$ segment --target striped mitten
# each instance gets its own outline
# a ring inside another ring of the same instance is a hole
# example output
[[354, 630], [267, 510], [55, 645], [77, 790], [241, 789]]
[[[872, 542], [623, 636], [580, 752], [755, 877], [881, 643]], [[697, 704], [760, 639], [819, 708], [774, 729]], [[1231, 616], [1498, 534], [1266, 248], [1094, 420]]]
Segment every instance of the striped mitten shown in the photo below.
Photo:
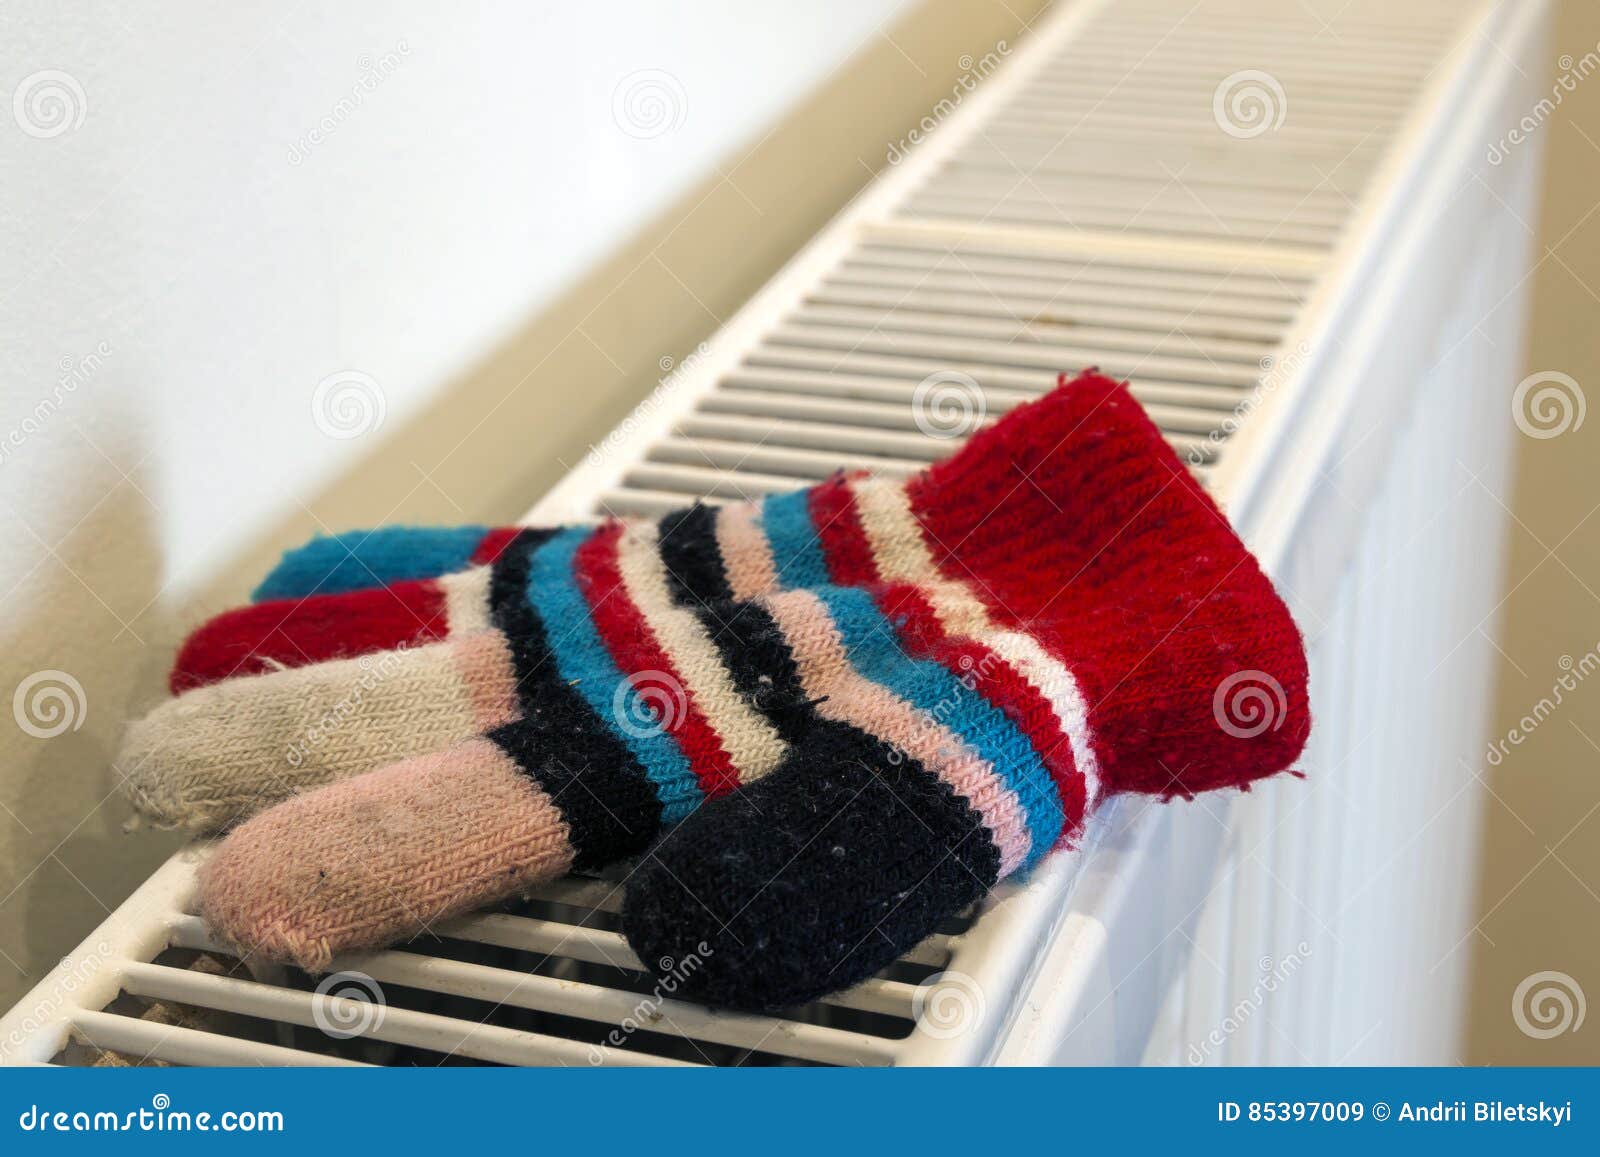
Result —
[[[880, 970], [1005, 879], [1073, 835], [1087, 808], [1123, 791], [1175, 796], [1248, 783], [1290, 766], [1310, 730], [1303, 643], [1289, 613], [1249, 552], [1122, 389], [1096, 384], [1039, 402], [1033, 426], [1019, 426], [1000, 458], [1016, 492], [1049, 475], [1051, 493], [1071, 496], [1039, 519], [1045, 541], [1010, 566], [971, 569], [971, 549], [990, 527], [984, 512], [1010, 500], [1007, 488], [978, 490], [932, 538], [906, 526], [864, 537], [879, 578], [918, 584], [779, 596], [812, 609], [784, 633], [803, 691], [823, 720], [772, 774], [730, 797], [709, 802], [664, 838], [629, 878], [623, 929], [641, 961], [696, 959], [682, 991], [714, 1005], [779, 1010], [849, 986]], [[1044, 434], [1053, 408], [1075, 411], [1080, 422], [1063, 442]], [[874, 646], [892, 628], [905, 654]]]
[[641, 961], [695, 959], [681, 994], [716, 1005], [773, 1012], [846, 988], [881, 970], [1006, 879], [1075, 835], [1088, 810], [1120, 792], [1181, 796], [1248, 783], [1288, 768], [1304, 746], [1310, 726], [1302, 642], [1284, 607], [1247, 553], [1197, 503], [1187, 516], [1159, 498], [1126, 532], [1129, 549], [1150, 534], [1162, 543], [1148, 566], [1102, 588], [1075, 584], [1057, 606], [1036, 611], [1022, 600], [979, 607], [971, 591], [944, 586], [870, 591], [878, 615], [904, 623], [906, 654], [883, 659], [867, 643], [879, 627], [865, 591], [794, 593], [827, 610], [827, 626], [789, 642], [807, 694], [829, 696], [817, 710], [831, 725], [816, 727], [774, 773], [726, 798], [710, 801], [664, 837], [628, 878], [622, 929]]
[[[630, 685], [615, 709], [634, 711], [661, 686], [682, 703], [669, 736], [674, 776], [692, 764], [690, 779], [704, 790], [725, 790], [772, 767], [773, 731], [729, 678], [698, 673], [720, 670], [733, 643], [715, 607], [771, 590], [868, 581], [860, 559], [862, 520], [891, 505], [906, 511], [916, 532], [938, 543], [960, 527], [974, 575], [990, 564], [1007, 565], [1042, 541], [1040, 518], [1068, 499], [1051, 468], [1017, 489], [1004, 456], [1026, 426], [1050, 441], [1079, 440], [1077, 427], [1109, 382], [1090, 376], [1067, 390], [1079, 402], [1019, 409], [937, 468], [901, 485], [840, 475], [812, 489], [725, 508], [693, 507], [658, 520], [556, 530], [398, 529], [317, 540], [287, 557], [268, 581], [269, 593], [340, 588], [334, 593], [260, 603], [222, 616], [198, 630], [181, 651], [171, 681], [179, 694], [130, 727], [117, 764], [136, 808], [159, 823], [200, 831], [217, 830], [299, 792], [414, 756], [430, 754], [538, 711], [548, 696], [542, 685], [549, 670], [604, 668], [579, 690], [578, 700], [611, 732], [612, 690], [594, 683], [614, 671]], [[981, 534], [968, 536], [957, 511], [963, 506], [990, 511]], [[435, 577], [465, 562], [469, 569]]]
[[[222, 933], [262, 954], [322, 968], [337, 951], [382, 945], [576, 867], [595, 867], [644, 851], [665, 826], [689, 816], [644, 862], [627, 901], [627, 927], [637, 946], [716, 944], [718, 960], [699, 990], [712, 1001], [768, 1007], [797, 1001], [864, 976], [1004, 876], [1025, 868], [1075, 833], [1093, 802], [1112, 790], [1181, 794], [1242, 783], [1288, 766], [1306, 739], [1305, 670], [1298, 634], [1265, 578], [1123, 388], [1090, 376], [1009, 417], [955, 458], [904, 486], [840, 478], [787, 509], [775, 499], [752, 522], [766, 546], [742, 577], [710, 555], [674, 574], [688, 590], [678, 630], [661, 620], [663, 600], [641, 611], [625, 565], [593, 562], [630, 556], [630, 531], [566, 532], [496, 563], [497, 576], [527, 557], [512, 586], [528, 593], [521, 622], [496, 612], [517, 645], [524, 717], [477, 739], [302, 795], [247, 822], [224, 841], [202, 875], [201, 909]], [[1273, 728], [1252, 738], [1220, 727], [1211, 696], [1247, 668], [1281, 686], [1283, 709]], [[565, 602], [548, 602], [564, 574], [585, 575]], [[657, 710], [637, 715], [629, 701], [655, 695]], [[679, 867], [690, 873], [676, 892], [666, 882]], [[768, 885], [788, 900], [765, 902]]]
[[525, 532], [520, 528], [474, 528], [392, 527], [321, 536], [287, 553], [255, 592], [256, 603], [220, 614], [194, 631], [180, 648], [168, 680], [174, 694], [237, 677], [425, 644], [487, 628], [491, 565]]
[[474, 526], [381, 527], [319, 536], [285, 554], [251, 595], [254, 603], [302, 599], [309, 596], [345, 593], [446, 576], [492, 563], [522, 528]]

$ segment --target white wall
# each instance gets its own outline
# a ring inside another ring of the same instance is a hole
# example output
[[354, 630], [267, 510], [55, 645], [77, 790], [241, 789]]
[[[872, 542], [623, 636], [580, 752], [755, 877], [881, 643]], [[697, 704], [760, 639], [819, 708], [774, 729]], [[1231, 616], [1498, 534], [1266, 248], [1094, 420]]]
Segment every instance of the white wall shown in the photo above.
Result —
[[[209, 607], [203, 591], [248, 589], [242, 560], [275, 535], [308, 533], [318, 493], [386, 455], [407, 479], [348, 517], [385, 518], [446, 458], [417, 451], [416, 428], [461, 397], [444, 387], [652, 221], [750, 149], [776, 120], [865, 42], [886, 54], [870, 71], [920, 109], [916, 84], [949, 83], [874, 36], [891, 0], [540, 5], [436, 3], [87, 3], [11, 0], [0, 16], [0, 334], [0, 936], [0, 1005], [17, 995], [124, 897], [177, 840], [119, 831], [126, 814], [110, 765], [123, 721], [158, 696], [174, 637]], [[590, 408], [658, 354], [621, 351], [620, 332], [645, 322], [636, 292], [572, 330], [595, 364], [519, 409]], [[451, 432], [453, 481], [420, 517], [481, 517], [463, 477], [474, 461], [506, 461], [500, 381], [486, 379]], [[781, 211], [814, 147], [738, 176], [746, 236], [767, 242], [815, 226]], [[831, 193], [810, 189], [807, 215], [824, 215], [865, 176], [853, 155], [831, 159]], [[343, 371], [358, 372], [356, 401], [385, 410], [313, 411], [319, 382]], [[688, 297], [643, 308], [679, 311], [712, 294], [681, 253], [655, 272], [675, 291], [683, 270]], [[617, 112], [623, 79], [651, 69], [666, 106]], [[520, 349], [508, 372], [515, 385], [553, 350]], [[715, 254], [702, 225], [662, 238]], [[524, 457], [557, 457], [530, 429]], [[25, 682], [31, 689], [14, 721], [2, 708]], [[50, 717], [49, 689], [64, 691], [65, 717]], [[916, 118], [884, 99], [878, 117]], [[340, 439], [341, 413], [365, 433]]]
[[[43, 103], [0, 106], [0, 289], [4, 293], [0, 412], [0, 590], [18, 578], [71, 524], [58, 496], [83, 484], [76, 461], [83, 441], [97, 441], [121, 470], [138, 473], [162, 559], [161, 583], [182, 591], [359, 452], [358, 440], [329, 437], [312, 408], [319, 382], [345, 370], [365, 376], [331, 389], [322, 424], [338, 430], [401, 420], [435, 389], [825, 77], [892, 12], [891, 0], [572, 4], [344, 3], [338, 5], [97, 3], [68, 9], [55, 0], [8, 4], [0, 39], [0, 84]], [[89, 381], [61, 390], [59, 414], [29, 422], [41, 400], [56, 398], [63, 365], [89, 358]], [[49, 106], [51, 86], [69, 107]]]

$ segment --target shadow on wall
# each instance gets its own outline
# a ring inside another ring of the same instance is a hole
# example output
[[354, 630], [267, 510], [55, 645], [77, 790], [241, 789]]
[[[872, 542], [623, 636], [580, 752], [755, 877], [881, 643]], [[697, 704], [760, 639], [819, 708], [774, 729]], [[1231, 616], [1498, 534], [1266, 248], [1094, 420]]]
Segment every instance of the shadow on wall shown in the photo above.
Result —
[[[51, 474], [73, 478], [71, 493], [32, 497], [80, 523], [54, 551], [18, 524], [10, 548], [41, 559], [11, 599], [3, 687], [9, 691], [39, 671], [67, 671], [82, 687], [87, 713], [48, 740], [11, 728], [0, 741], [6, 776], [0, 788], [0, 889], [0, 1009], [13, 1003], [180, 843], [173, 834], [121, 834], [129, 809], [113, 792], [109, 764], [123, 721], [158, 702], [173, 649], [187, 628], [241, 601], [279, 553], [320, 530], [399, 522], [513, 522], [647, 394], [672, 363], [693, 351], [884, 164], [896, 143], [950, 92], [964, 54], [982, 56], [1001, 40], [1016, 42], [1042, 0], [931, 0], [911, 7], [743, 155], [734, 156], [542, 314], [403, 425], [389, 422], [358, 463], [220, 570], [215, 580], [177, 606], [163, 590], [159, 511], [141, 487], [138, 466], [154, 448], [116, 443], [101, 432], [123, 428], [114, 413], [96, 412], [96, 446], [71, 446], [68, 427], [59, 428]], [[59, 701], [42, 680], [47, 705], [77, 703], [70, 683]]]
[[[162, 683], [163, 661], [155, 643], [176, 633], [159, 596], [162, 569], [153, 511], [138, 482], [114, 464], [141, 461], [142, 447], [96, 438], [93, 446], [69, 413], [61, 413], [47, 436], [75, 458], [71, 490], [51, 494], [54, 525], [73, 528], [51, 548], [18, 516], [6, 527], [6, 551], [37, 562], [9, 596], [0, 642], [6, 661], [3, 682], [15, 725], [0, 728], [0, 807], [0, 878], [6, 887], [0, 909], [0, 992], [19, 993], [93, 928], [182, 841], [171, 833], [125, 834], [121, 828], [130, 811], [118, 793], [112, 759], [128, 704]], [[4, 470], [27, 469], [22, 452]], [[109, 429], [135, 428], [112, 420]]]

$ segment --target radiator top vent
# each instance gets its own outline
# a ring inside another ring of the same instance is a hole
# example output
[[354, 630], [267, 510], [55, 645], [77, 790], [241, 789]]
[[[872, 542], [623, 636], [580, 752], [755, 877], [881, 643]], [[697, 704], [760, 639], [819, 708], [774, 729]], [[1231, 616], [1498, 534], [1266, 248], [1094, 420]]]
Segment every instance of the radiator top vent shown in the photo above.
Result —
[[854, 214], [834, 225], [827, 261], [789, 272], [732, 366], [708, 376], [692, 406], [604, 489], [597, 509], [610, 514], [658, 515], [696, 497], [737, 501], [819, 480], [835, 469], [862, 467], [899, 477], [953, 451], [958, 443], [918, 400], [938, 397], [973, 429], [1053, 386], [1058, 374], [1094, 366], [1123, 378], [1204, 481], [1265, 377], [1283, 373], [1284, 339], [1419, 90], [1460, 33], [1459, 16], [1444, 4], [1415, 6], [1401, 25], [1373, 4], [1328, 22], [1267, 5], [1098, 4], [1092, 17], [1064, 37], [1062, 14], [1003, 60], [991, 54], [976, 98], [947, 123]]

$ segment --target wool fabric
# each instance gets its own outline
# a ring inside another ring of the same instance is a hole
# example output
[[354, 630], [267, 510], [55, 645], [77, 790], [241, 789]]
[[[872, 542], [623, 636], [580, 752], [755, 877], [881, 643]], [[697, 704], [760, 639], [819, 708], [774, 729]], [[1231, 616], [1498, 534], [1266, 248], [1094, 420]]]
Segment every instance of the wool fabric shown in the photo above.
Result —
[[399, 526], [355, 531], [314, 538], [302, 546], [286, 553], [251, 596], [255, 602], [302, 598], [314, 594], [331, 594], [383, 586], [398, 582], [433, 578], [492, 562], [515, 535], [517, 528], [494, 528], [482, 526], [428, 527]]
[[[819, 589], [844, 652], [866, 677], [955, 734], [917, 748], [878, 716], [849, 719], [854, 734], [818, 730], [773, 774], [731, 796], [710, 801], [660, 841], [631, 877], [623, 910], [624, 932], [641, 960], [698, 958], [686, 991], [713, 1004], [770, 1012], [855, 984], [884, 967], [1006, 876], [1032, 865], [1050, 829], [1017, 766], [1048, 767], [1069, 748], [1084, 795], [1054, 776], [1064, 822], [1052, 843], [1070, 842], [1085, 811], [1118, 792], [1141, 792], [1166, 797], [1249, 783], [1290, 766], [1310, 733], [1304, 649], [1290, 615], [1254, 559], [1124, 389], [1098, 378], [1060, 390], [996, 426], [981, 459], [961, 474], [972, 500], [949, 508], [934, 538], [904, 517], [942, 490], [941, 464], [897, 492], [855, 492], [854, 517], [831, 525], [865, 537], [869, 550], [833, 554], [871, 561], [877, 578], [916, 584], [873, 592], [911, 655], [928, 654], [975, 674], [969, 691], [1017, 720], [1056, 721], [1059, 738], [1028, 731], [1033, 758], [1006, 750], [979, 717], [934, 702], [897, 665], [884, 669], [857, 659], [867, 625], [852, 618], [849, 598]], [[1013, 818], [993, 781], [953, 774], [948, 761], [959, 751], [975, 751], [1010, 788], [1023, 813]], [[1013, 675], [1054, 663], [1069, 679], [1053, 689], [1036, 682], [1049, 712], [1017, 696]], [[1023, 566], [987, 564], [989, 536], [1017, 543]], [[1050, 498], [1020, 511], [1009, 496], [1028, 490]], [[872, 696], [858, 689], [841, 692], [842, 704], [858, 711]], [[890, 736], [892, 757], [857, 738]], [[1241, 689], [1252, 698], [1245, 709], [1228, 695]]]
[[[579, 688], [579, 700], [660, 791], [666, 819], [674, 823], [702, 800], [766, 775], [790, 746], [729, 673], [749, 667], [726, 624], [728, 604], [780, 589], [925, 580], [937, 571], [925, 543], [956, 543], [948, 568], [960, 583], [1028, 589], [1027, 554], [1051, 548], [1039, 525], [1080, 479], [1061, 475], [1048, 459], [1030, 486], [1019, 487], [987, 460], [1023, 444], [1013, 433], [1030, 424], [1057, 441], [1074, 436], [1075, 410], [1025, 407], [974, 439], [934, 472], [901, 484], [842, 473], [810, 489], [716, 509], [697, 505], [661, 518], [563, 529], [397, 528], [318, 539], [288, 557], [264, 586], [277, 593], [305, 583], [338, 593], [271, 600], [222, 615], [194, 633], [179, 653], [170, 681], [177, 696], [130, 729], [119, 762], [135, 805], [161, 823], [207, 832], [310, 787], [459, 740], [538, 708], [529, 662], [555, 662]], [[663, 735], [641, 739], [650, 721], [615, 724], [616, 709], [648, 712], [665, 705], [672, 725]], [[480, 642], [457, 660], [448, 644], [478, 634], [500, 635], [503, 647]], [[962, 505], [991, 506], [990, 520], [956, 518]], [[406, 575], [388, 586], [358, 587], [373, 576]], [[425, 573], [458, 562], [469, 568], [443, 577]], [[509, 657], [531, 651], [539, 657], [517, 665]], [[508, 680], [520, 689], [506, 709]]]
[[[599, 866], [646, 850], [663, 829], [683, 820], [640, 866], [624, 909], [627, 934], [647, 960], [707, 942], [716, 952], [694, 989], [709, 1001], [743, 1007], [779, 1008], [865, 977], [999, 881], [1072, 839], [1095, 802], [1121, 791], [1184, 794], [1248, 782], [1289, 766], [1306, 739], [1305, 666], [1298, 632], [1258, 567], [1122, 386], [1091, 373], [1008, 416], [949, 460], [904, 486], [852, 475], [753, 506], [690, 509], [655, 523], [519, 533], [490, 566], [489, 615], [509, 654], [521, 715], [476, 739], [308, 794], [256, 816], [223, 842], [202, 880], [201, 908], [223, 933], [261, 953], [318, 967], [340, 950], [377, 946], [568, 868]], [[1212, 695], [1239, 670], [1267, 675], [1282, 691], [1282, 715], [1267, 732], [1248, 736], [1219, 726]], [[454, 867], [466, 832], [475, 851]], [[507, 795], [508, 773], [531, 788]], [[460, 789], [444, 807], [439, 782]]]
[[158, 826], [213, 832], [297, 793], [414, 755], [440, 750], [518, 717], [520, 708], [506, 639], [497, 631], [482, 631], [442, 642], [227, 681], [194, 690], [165, 703], [127, 729], [115, 763], [123, 789], [139, 812]]

